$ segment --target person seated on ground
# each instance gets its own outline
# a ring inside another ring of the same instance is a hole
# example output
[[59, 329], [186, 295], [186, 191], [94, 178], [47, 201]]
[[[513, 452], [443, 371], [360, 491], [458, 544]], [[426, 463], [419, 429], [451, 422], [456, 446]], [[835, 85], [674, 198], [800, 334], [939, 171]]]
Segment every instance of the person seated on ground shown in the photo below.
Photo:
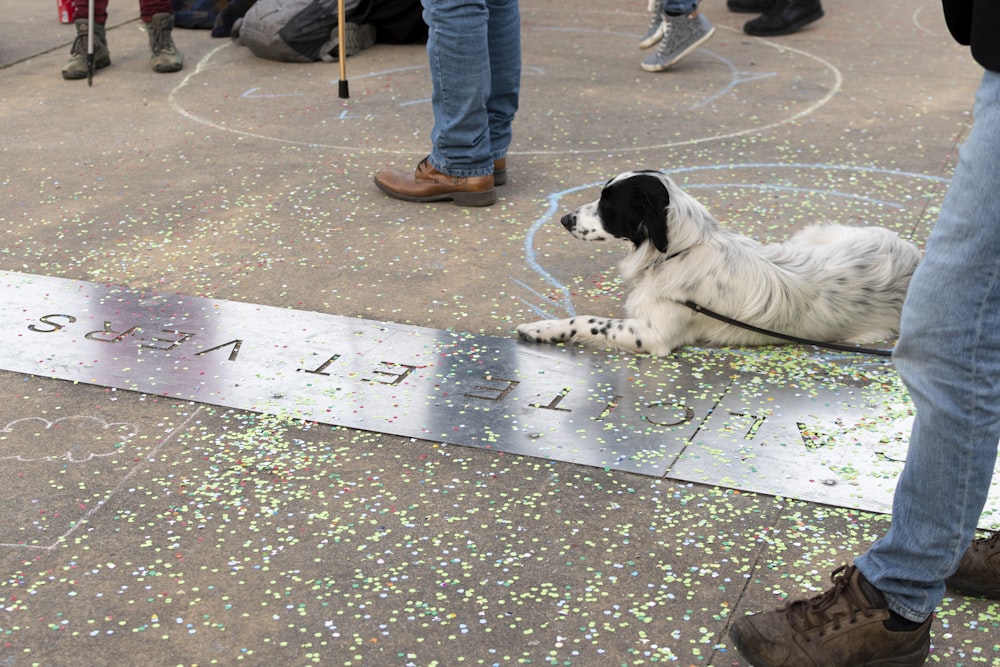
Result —
[[[246, 46], [258, 57], [293, 62], [311, 62], [319, 60], [336, 60], [339, 56], [338, 6], [336, 0], [233, 0], [219, 14], [212, 32], [213, 36], [230, 36], [238, 44]], [[421, 0], [346, 0], [344, 4], [345, 22], [345, 54], [350, 56], [377, 43], [396, 44], [426, 42], [428, 30], [423, 18]]]

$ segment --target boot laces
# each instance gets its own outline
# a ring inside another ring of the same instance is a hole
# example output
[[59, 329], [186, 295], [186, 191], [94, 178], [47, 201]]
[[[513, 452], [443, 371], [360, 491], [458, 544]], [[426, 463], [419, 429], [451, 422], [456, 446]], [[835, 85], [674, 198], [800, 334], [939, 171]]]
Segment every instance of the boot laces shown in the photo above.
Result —
[[844, 565], [834, 571], [831, 576], [834, 586], [822, 594], [811, 599], [795, 601], [788, 604], [784, 610], [791, 625], [804, 634], [812, 630], [819, 629], [818, 636], [824, 636], [827, 631], [826, 627], [832, 623], [832, 631], [840, 630], [842, 620], [846, 616], [849, 623], [855, 623], [859, 613], [870, 619], [873, 615], [873, 605], [859, 588], [849, 585], [856, 568]]
[[173, 53], [175, 50], [170, 31], [161, 29], [160, 27], [154, 27], [151, 22], [147, 28], [152, 36], [151, 49], [154, 54], [167, 53]]
[[[71, 48], [70, 56], [82, 55], [86, 57], [87, 53], [88, 38], [89, 39], [87, 30], [78, 31]], [[99, 34], [95, 28], [94, 41], [95, 54], [97, 52], [102, 42]]]
[[77, 35], [72, 45], [70, 56], [82, 55], [86, 55], [87, 49], [88, 36], [86, 32]]

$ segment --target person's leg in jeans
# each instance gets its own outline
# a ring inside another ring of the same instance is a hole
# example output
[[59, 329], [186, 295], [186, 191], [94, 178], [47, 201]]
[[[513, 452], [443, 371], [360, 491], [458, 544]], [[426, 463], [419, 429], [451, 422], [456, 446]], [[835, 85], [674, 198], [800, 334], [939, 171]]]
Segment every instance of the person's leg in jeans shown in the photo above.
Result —
[[519, 105], [519, 97], [521, 74], [521, 48], [519, 0], [488, 0], [489, 19], [487, 32], [489, 45], [490, 89], [486, 104], [489, 125], [490, 155], [494, 162], [504, 160], [512, 139], [512, 124]]
[[427, 48], [432, 85], [432, 103], [434, 119], [430, 164], [436, 169], [451, 176], [464, 177], [485, 176], [492, 173], [492, 161], [487, 103], [490, 94], [491, 78], [489, 43], [489, 10], [486, 0], [423, 0], [425, 20], [429, 28]]
[[945, 593], [944, 579], [953, 572], [973, 536], [991, 484], [1000, 436], [1000, 73], [987, 71], [977, 94], [972, 131], [960, 151], [959, 160], [937, 224], [928, 241], [927, 254], [913, 277], [903, 312], [900, 338], [893, 357], [917, 410], [906, 462], [895, 493], [892, 524], [888, 533], [855, 562], [865, 577], [883, 593], [891, 609], [912, 621], [921, 621], [933, 612]]
[[693, 13], [697, 8], [697, 2], [694, 0], [664, 0], [663, 5], [664, 13], [672, 16], [687, 15]]
[[407, 201], [428, 202], [452, 200], [456, 205], [487, 206], [496, 202], [495, 186], [506, 180], [506, 153], [511, 139], [511, 124], [517, 109], [521, 61], [518, 0], [422, 0], [424, 19], [428, 27], [427, 51], [432, 84], [432, 105], [434, 120], [431, 151], [412, 173], [388, 168], [377, 173], [374, 180], [377, 187], [390, 196]]
[[897, 369], [909, 389], [916, 411], [907, 458], [894, 495], [892, 523], [887, 534], [853, 562], [833, 572], [833, 587], [811, 599], [793, 601], [782, 609], [736, 618], [729, 633], [737, 650], [756, 667], [798, 667], [804, 664], [850, 667], [874, 664], [913, 667], [924, 664], [929, 652], [932, 614], [945, 593], [945, 582], [962, 564], [962, 586], [987, 592], [1000, 590], [993, 561], [996, 545], [993, 538], [970, 545], [991, 485], [1000, 437], [1000, 73], [987, 72], [977, 93], [972, 131], [959, 152], [959, 161], [924, 258], [914, 274], [902, 312], [901, 333], [894, 355]]

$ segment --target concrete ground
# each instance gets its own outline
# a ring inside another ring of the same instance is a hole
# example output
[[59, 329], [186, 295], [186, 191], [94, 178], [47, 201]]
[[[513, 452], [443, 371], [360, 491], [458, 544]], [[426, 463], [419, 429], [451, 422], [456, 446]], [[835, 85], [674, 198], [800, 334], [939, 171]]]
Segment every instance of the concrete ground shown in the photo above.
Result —
[[[0, 269], [503, 337], [555, 299], [554, 283], [568, 286], [577, 307], [603, 314], [620, 313], [622, 290], [613, 267], [623, 248], [575, 241], [555, 223], [562, 211], [594, 197], [600, 184], [620, 170], [642, 167], [668, 170], [727, 225], [766, 240], [779, 239], [817, 218], [884, 225], [922, 243], [967, 130], [979, 72], [966, 51], [951, 42], [935, 0], [830, 1], [824, 19], [796, 35], [767, 40], [746, 37], [722, 0], [705, 0], [702, 9], [718, 29], [712, 40], [668, 73], [645, 74], [636, 42], [648, 22], [643, 1], [585, 4], [568, 0], [523, 0], [524, 88], [509, 163], [511, 179], [492, 208], [400, 203], [378, 193], [370, 178], [385, 163], [409, 168], [427, 152], [431, 119], [425, 55], [421, 46], [377, 46], [348, 60], [351, 99], [337, 99], [338, 66], [271, 63], [204, 31], [176, 31], [186, 68], [176, 75], [153, 74], [134, 2], [113, 2], [108, 34], [113, 64], [88, 84], [60, 79], [74, 29], [58, 23], [54, 2], [0, 0], [6, 18], [0, 26]], [[802, 501], [326, 425], [4, 371], [0, 409], [0, 665], [651, 665], [745, 665], [726, 638], [732, 618], [825, 589], [829, 574], [885, 531], [889, 517]], [[1000, 607], [986, 600], [946, 597], [934, 626], [930, 665], [1000, 665]], [[64, 451], [64, 442], [97, 441], [95, 423], [124, 445], [96, 456]]]

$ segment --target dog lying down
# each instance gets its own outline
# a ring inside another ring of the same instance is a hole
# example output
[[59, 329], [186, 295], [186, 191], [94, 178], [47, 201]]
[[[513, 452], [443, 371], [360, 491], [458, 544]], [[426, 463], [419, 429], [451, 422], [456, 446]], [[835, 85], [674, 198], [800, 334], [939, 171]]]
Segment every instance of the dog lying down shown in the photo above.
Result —
[[685, 305], [688, 301], [725, 316], [766, 330], [813, 341], [861, 343], [886, 339], [896, 334], [909, 281], [921, 257], [920, 249], [885, 228], [820, 224], [808, 227], [781, 244], [763, 244], [722, 228], [707, 210], [663, 173], [652, 171], [626, 171], [607, 182], [598, 199], [563, 216], [561, 224], [576, 238], [593, 242], [615, 238], [630, 241], [633, 246], [618, 267], [629, 290], [625, 319], [584, 316], [522, 324], [516, 330], [523, 340], [548, 343], [577, 342], [627, 351], [667, 355], [680, 346], [691, 344], [730, 346], [774, 344], [784, 341], [718, 321]]

